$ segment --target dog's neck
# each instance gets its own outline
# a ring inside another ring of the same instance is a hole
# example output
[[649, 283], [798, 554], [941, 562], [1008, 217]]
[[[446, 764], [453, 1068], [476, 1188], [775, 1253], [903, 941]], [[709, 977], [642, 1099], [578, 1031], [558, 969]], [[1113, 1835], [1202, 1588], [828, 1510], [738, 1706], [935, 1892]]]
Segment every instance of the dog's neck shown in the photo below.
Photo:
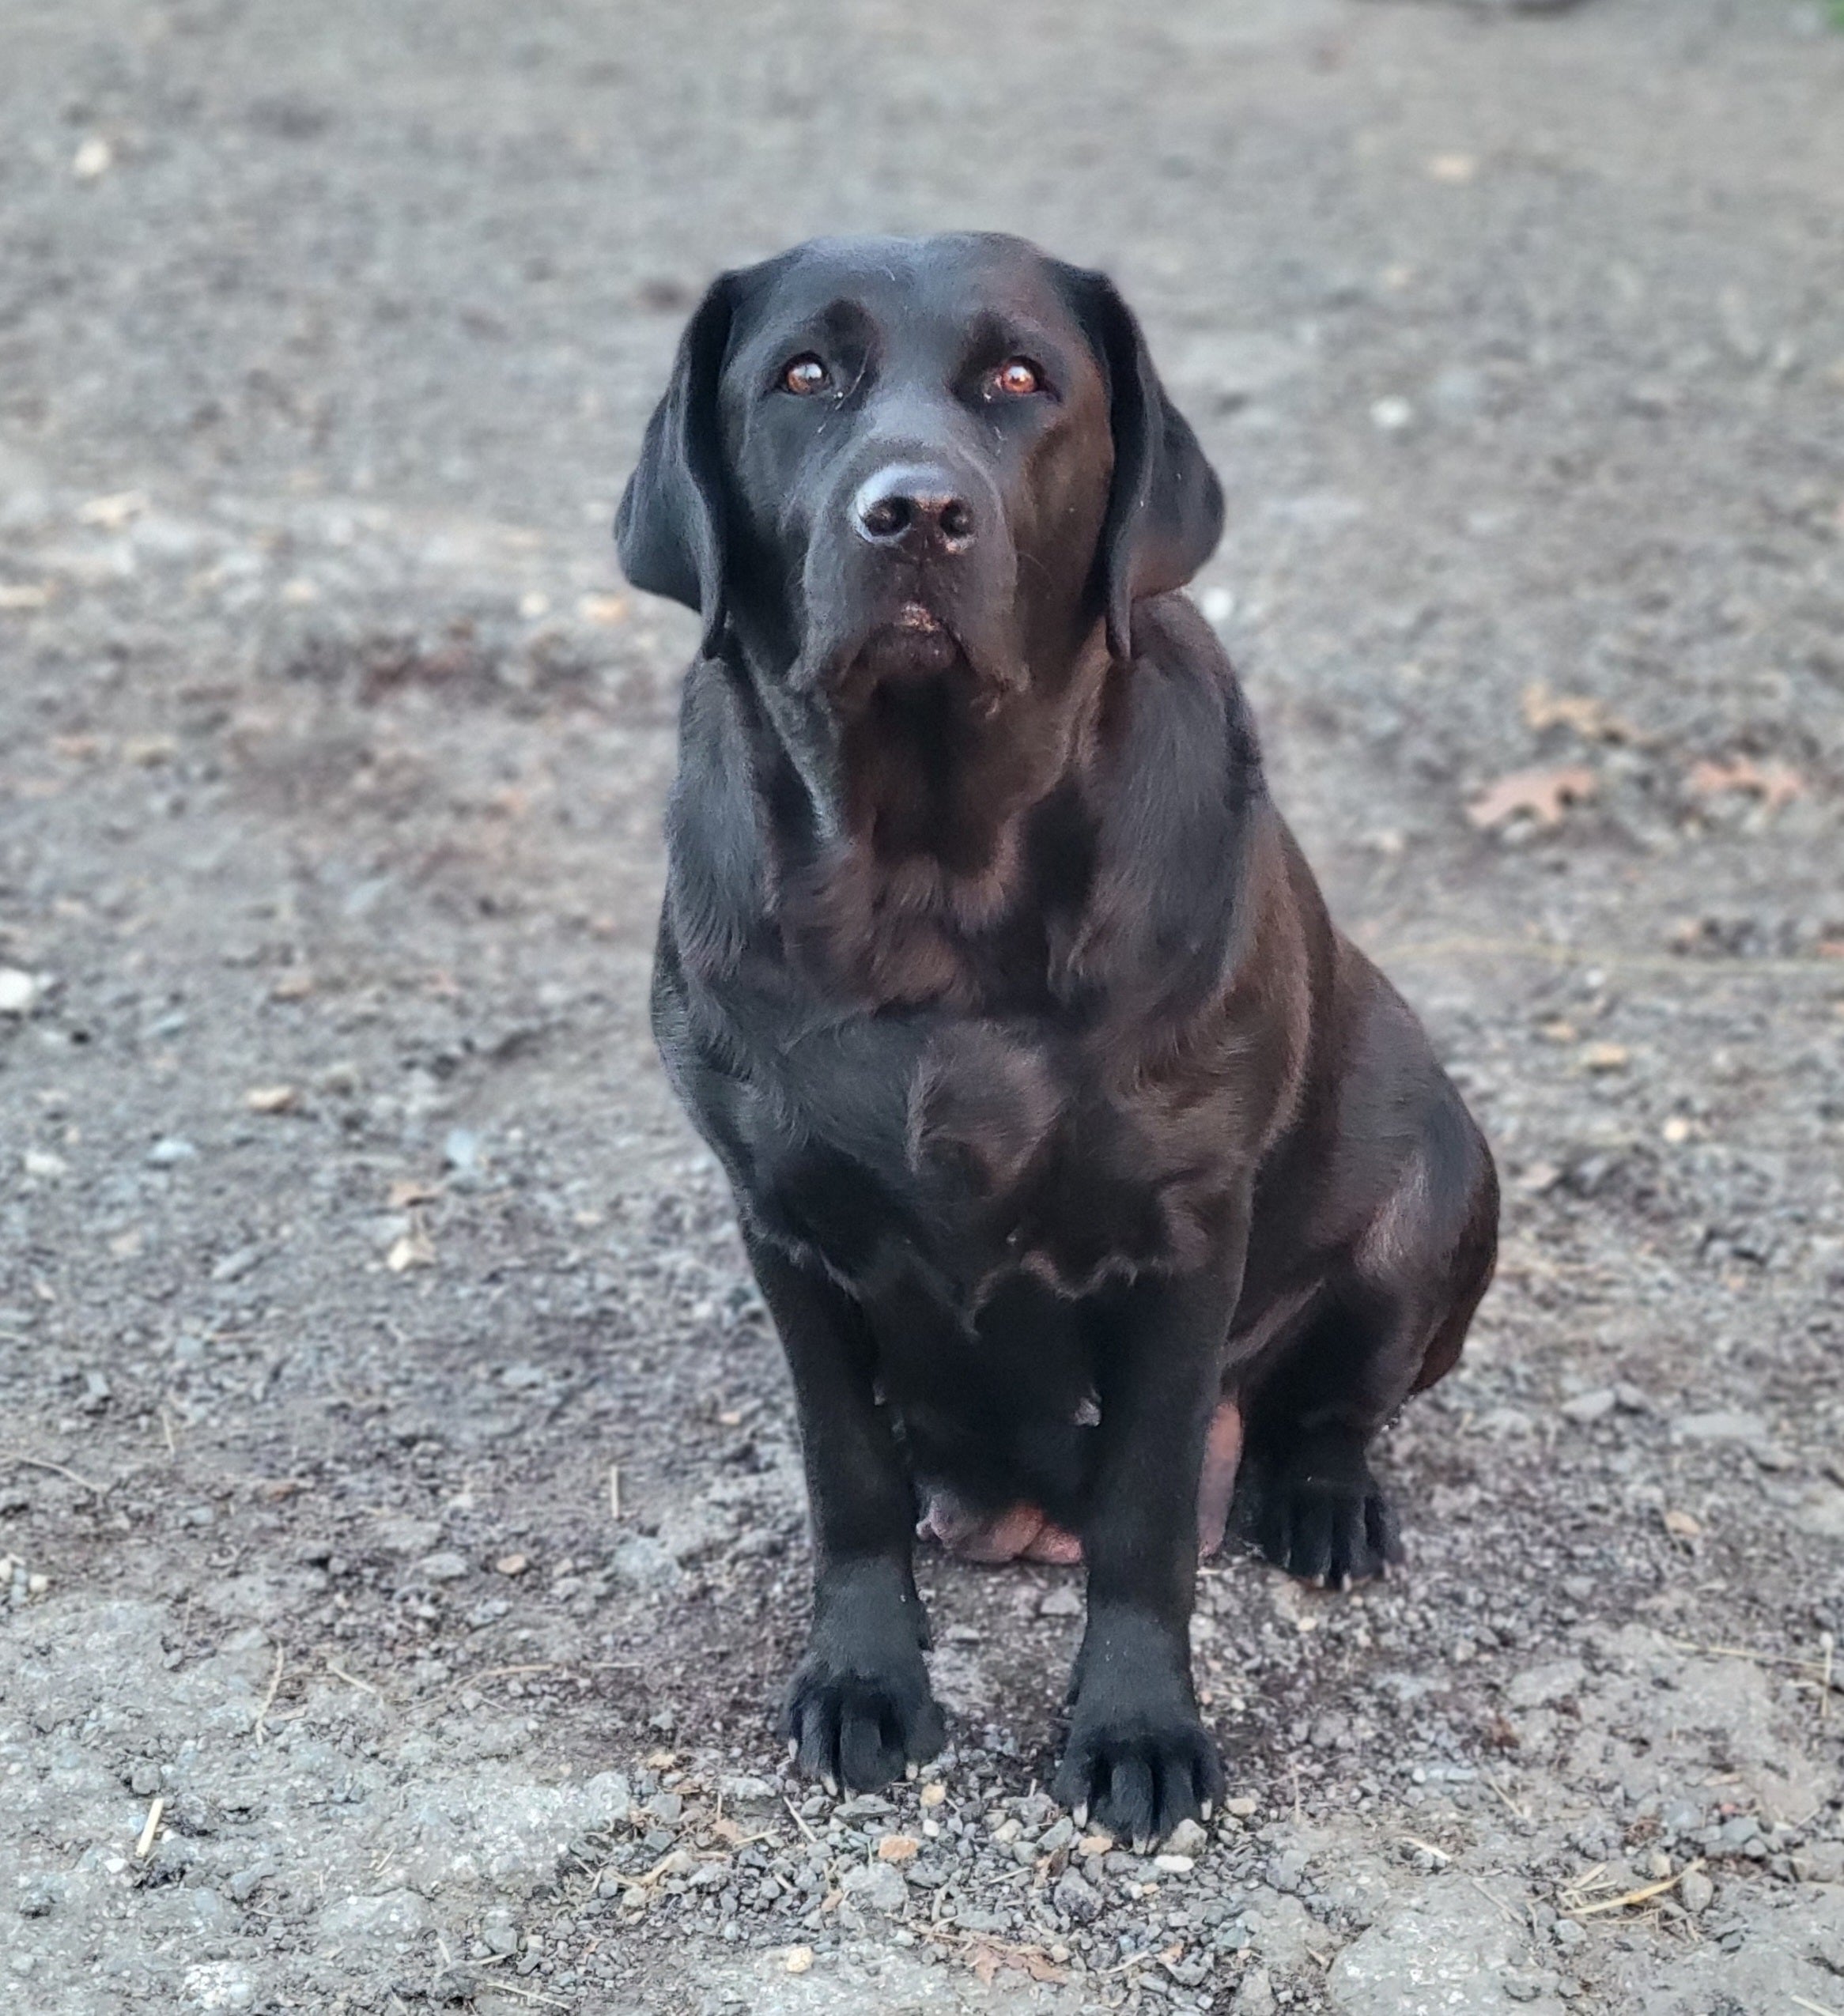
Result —
[[794, 722], [785, 693], [765, 708], [811, 806], [811, 845], [783, 879], [779, 904], [784, 930], [799, 955], [878, 1006], [940, 1000], [977, 1006], [977, 942], [997, 931], [1028, 889], [1027, 832], [1033, 810], [1094, 761], [1112, 661], [1100, 625], [1058, 674], [999, 690], [963, 670], [876, 682], [818, 715], [803, 707]]

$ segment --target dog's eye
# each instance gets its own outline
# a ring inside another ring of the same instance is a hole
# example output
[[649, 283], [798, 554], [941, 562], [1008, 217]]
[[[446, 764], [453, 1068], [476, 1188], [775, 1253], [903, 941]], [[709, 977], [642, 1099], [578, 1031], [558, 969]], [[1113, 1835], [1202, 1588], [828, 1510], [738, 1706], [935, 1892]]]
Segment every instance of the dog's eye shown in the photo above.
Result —
[[992, 383], [996, 392], [1011, 397], [1025, 397], [1041, 390], [1041, 379], [1036, 367], [1022, 357], [1014, 357], [1004, 363], [994, 375]]
[[830, 383], [830, 375], [822, 361], [812, 354], [803, 354], [789, 361], [782, 369], [780, 381], [783, 389], [797, 395], [809, 395], [825, 390]]

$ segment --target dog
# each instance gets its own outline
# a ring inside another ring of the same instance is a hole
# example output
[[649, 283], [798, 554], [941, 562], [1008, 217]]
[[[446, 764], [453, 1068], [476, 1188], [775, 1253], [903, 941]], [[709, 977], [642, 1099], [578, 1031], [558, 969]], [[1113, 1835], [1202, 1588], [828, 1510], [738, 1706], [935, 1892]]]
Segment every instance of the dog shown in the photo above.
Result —
[[1194, 1700], [1188, 1635], [1197, 1565], [1233, 1529], [1270, 1561], [1321, 1585], [1383, 1573], [1400, 1550], [1366, 1449], [1408, 1397], [1450, 1369], [1494, 1265], [1498, 1194], [1491, 1153], [1410, 1009], [1330, 919], [1312, 874], [1267, 791], [1249, 708], [1219, 640], [1181, 592], [1220, 538], [1222, 489], [1112, 283], [1007, 236], [819, 240], [716, 280], [691, 317], [618, 512], [618, 550], [630, 582], [698, 612], [702, 644], [684, 685], [652, 1015], [670, 1080], [731, 1180], [748, 1256], [785, 1350], [799, 1414], [814, 1558], [811, 1638], [785, 1696], [790, 1755], [829, 1788], [872, 1789], [931, 1757], [945, 1741], [911, 1557], [919, 1533], [974, 1558], [1082, 1561], [1087, 1603], [1056, 1794], [1076, 1814], [1145, 1846], [1221, 1798], [1223, 1771]]

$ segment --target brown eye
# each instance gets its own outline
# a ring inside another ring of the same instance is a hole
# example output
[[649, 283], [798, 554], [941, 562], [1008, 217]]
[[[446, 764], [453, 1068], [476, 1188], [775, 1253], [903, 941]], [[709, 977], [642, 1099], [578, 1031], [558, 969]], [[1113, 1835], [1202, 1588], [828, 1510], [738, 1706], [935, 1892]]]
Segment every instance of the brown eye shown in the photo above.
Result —
[[1015, 397], [1029, 396], [1041, 389], [1041, 382], [1037, 368], [1022, 358], [1012, 358], [1000, 367], [993, 380], [995, 387], [999, 393]]
[[830, 376], [823, 363], [816, 357], [808, 354], [796, 357], [784, 367], [780, 381], [785, 391], [799, 395], [810, 395], [825, 390], [830, 382]]

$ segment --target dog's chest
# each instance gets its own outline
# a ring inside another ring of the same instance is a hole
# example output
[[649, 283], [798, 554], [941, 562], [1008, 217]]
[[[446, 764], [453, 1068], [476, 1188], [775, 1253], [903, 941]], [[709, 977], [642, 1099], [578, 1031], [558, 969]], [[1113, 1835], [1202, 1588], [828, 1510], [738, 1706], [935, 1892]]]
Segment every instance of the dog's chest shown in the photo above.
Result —
[[[1199, 1172], [1189, 1134], [1083, 1045], [1027, 1020], [1001, 1024], [972, 1020], [939, 1021], [919, 1043], [913, 1029], [894, 1025], [880, 1046], [875, 1024], [867, 1026], [852, 1059], [856, 1079], [875, 1097], [840, 1103], [837, 1086], [783, 1082], [761, 1101], [750, 1180], [745, 1184], [764, 1229], [817, 1253], [833, 1272], [868, 1292], [897, 1282], [920, 1282], [969, 1318], [1011, 1278], [1032, 1276], [1062, 1296], [1083, 1296], [1111, 1279], [1200, 1264], [1209, 1250], [1219, 1186]], [[802, 1110], [791, 1130], [790, 1089]]]

